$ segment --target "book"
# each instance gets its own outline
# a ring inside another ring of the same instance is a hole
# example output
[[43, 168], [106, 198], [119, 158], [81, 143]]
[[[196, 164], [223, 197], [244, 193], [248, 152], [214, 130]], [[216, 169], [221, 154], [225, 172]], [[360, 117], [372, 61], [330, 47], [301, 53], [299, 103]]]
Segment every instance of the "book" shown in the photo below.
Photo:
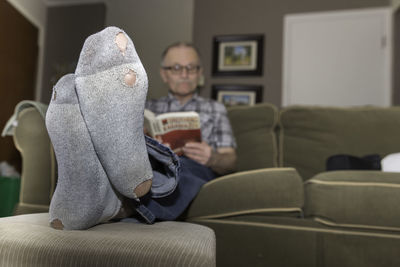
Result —
[[182, 147], [188, 142], [201, 142], [200, 117], [198, 113], [193, 111], [183, 112], [170, 112], [157, 115], [148, 109], [145, 109], [144, 114], [144, 126], [149, 136], [157, 139], [161, 139], [161, 142], [165, 144], [169, 144], [170, 148], [178, 155], [183, 155]]

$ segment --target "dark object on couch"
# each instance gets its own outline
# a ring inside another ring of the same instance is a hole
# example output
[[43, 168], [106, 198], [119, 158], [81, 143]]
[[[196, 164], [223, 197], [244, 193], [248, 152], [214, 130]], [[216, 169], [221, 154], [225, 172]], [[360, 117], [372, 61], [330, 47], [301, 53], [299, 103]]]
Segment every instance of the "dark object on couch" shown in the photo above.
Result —
[[342, 154], [340, 155], [335, 155], [331, 156], [327, 159], [326, 168], [327, 171], [340, 170], [381, 170], [381, 163], [380, 165], [381, 157], [377, 154], [368, 155], [361, 157], [350, 155]]

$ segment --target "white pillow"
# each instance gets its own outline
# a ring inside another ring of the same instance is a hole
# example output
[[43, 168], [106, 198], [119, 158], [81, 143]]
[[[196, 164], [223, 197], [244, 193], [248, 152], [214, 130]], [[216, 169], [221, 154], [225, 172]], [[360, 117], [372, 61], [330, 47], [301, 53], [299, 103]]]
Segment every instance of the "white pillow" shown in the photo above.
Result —
[[389, 172], [400, 172], [400, 153], [394, 153], [386, 156], [381, 160], [381, 165], [382, 171]]

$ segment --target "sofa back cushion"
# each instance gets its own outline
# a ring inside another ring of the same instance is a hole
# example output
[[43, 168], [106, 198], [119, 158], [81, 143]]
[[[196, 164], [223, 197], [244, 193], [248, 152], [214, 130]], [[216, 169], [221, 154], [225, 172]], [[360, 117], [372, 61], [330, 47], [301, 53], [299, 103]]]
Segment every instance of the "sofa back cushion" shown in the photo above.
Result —
[[280, 136], [279, 140], [280, 154], [280, 166], [291, 167], [296, 168], [305, 181], [318, 173], [325, 171], [326, 161], [329, 156], [339, 154], [347, 154], [360, 157], [370, 154], [377, 154], [382, 157], [388, 154], [400, 151], [400, 107], [393, 107], [387, 108], [367, 106], [363, 107], [340, 108], [336, 107], [317, 107], [293, 106], [282, 109], [280, 113]]
[[278, 152], [277, 146], [275, 130], [278, 120], [278, 113], [277, 109], [273, 104], [263, 103], [252, 106], [236, 106], [228, 108], [228, 114], [237, 144], [237, 171], [242, 171], [262, 168], [277, 167]]

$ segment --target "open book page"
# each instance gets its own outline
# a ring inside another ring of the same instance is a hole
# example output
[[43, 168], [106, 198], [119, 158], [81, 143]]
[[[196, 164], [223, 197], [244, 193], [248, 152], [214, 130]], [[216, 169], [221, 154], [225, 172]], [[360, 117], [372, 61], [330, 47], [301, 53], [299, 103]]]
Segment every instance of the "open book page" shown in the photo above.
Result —
[[201, 142], [200, 118], [198, 113], [194, 112], [173, 112], [156, 115], [150, 111], [145, 110], [145, 126], [150, 136], [160, 138], [164, 144], [168, 144], [173, 151], [179, 155], [182, 154], [181, 148], [188, 142]]
[[151, 111], [147, 109], [145, 109], [144, 112], [144, 121], [145, 133], [152, 137], [163, 134], [162, 133], [162, 131], [160, 122], [156, 119], [156, 114]]

